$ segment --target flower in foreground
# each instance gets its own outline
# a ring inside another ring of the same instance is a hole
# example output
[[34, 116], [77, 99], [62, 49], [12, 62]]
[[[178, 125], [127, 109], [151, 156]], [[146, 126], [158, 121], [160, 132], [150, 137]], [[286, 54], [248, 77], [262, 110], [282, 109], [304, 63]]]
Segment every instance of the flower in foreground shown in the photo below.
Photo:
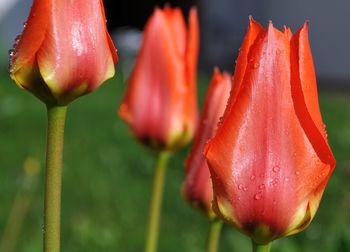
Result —
[[183, 194], [187, 201], [192, 205], [202, 210], [207, 214], [210, 219], [216, 217], [212, 210], [213, 189], [208, 166], [203, 153], [203, 148], [206, 143], [215, 133], [221, 116], [223, 115], [231, 89], [231, 76], [227, 73], [221, 73], [216, 67], [206, 96], [200, 121], [199, 129], [196, 135], [192, 149], [186, 163], [186, 179], [183, 188]]
[[266, 30], [251, 19], [237, 62], [233, 82], [233, 88], [221, 125], [213, 139], [206, 145], [205, 152], [213, 181], [214, 195], [213, 207], [216, 214], [248, 235], [258, 244], [265, 244], [275, 239], [300, 232], [308, 226], [315, 214], [327, 182], [335, 166], [335, 161], [327, 141], [327, 137], [319, 109], [315, 74], [308, 36], [308, 24], [306, 23], [292, 36], [288, 27], [283, 33], [273, 27], [271, 22]]
[[34, 0], [30, 14], [21, 35], [17, 37], [13, 48], [10, 52], [10, 70], [11, 78], [21, 87], [31, 92], [46, 104], [59, 105], [65, 105], [80, 96], [93, 91], [106, 79], [113, 77], [115, 71], [114, 65], [117, 61], [116, 50], [106, 28], [106, 22], [102, 0], [77, 0], [73, 1], [63, 0], [58, 1], [50, 0]]
[[187, 144], [193, 137], [197, 122], [196, 79], [196, 71], [199, 37], [197, 14], [195, 7], [190, 12], [188, 28], [179, 8], [171, 8], [167, 6], [163, 9], [156, 8], [153, 14], [147, 23], [144, 32], [144, 36], [139, 54], [134, 68], [129, 79], [126, 93], [119, 110], [119, 114], [126, 122], [140, 141], [157, 150], [175, 150]]

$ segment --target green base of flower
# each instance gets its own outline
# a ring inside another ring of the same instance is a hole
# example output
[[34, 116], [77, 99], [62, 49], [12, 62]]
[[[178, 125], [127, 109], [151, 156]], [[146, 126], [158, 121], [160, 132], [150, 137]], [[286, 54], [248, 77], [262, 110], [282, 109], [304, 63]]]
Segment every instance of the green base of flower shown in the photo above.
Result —
[[271, 248], [272, 243], [271, 242], [266, 244], [257, 244], [256, 242], [252, 241], [253, 251], [254, 252], [269, 252]]

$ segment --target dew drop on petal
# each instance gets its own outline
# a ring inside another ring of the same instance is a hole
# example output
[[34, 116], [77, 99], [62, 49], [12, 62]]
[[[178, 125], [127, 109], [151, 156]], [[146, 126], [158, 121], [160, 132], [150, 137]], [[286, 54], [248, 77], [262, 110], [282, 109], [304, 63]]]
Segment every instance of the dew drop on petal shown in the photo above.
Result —
[[255, 69], [258, 68], [260, 64], [257, 62], [256, 61], [253, 65], [254, 70]]
[[262, 198], [262, 192], [259, 192], [255, 194], [254, 197], [255, 200], [258, 200]]
[[277, 165], [273, 167], [273, 172], [274, 172], [276, 173], [280, 171], [280, 167]]

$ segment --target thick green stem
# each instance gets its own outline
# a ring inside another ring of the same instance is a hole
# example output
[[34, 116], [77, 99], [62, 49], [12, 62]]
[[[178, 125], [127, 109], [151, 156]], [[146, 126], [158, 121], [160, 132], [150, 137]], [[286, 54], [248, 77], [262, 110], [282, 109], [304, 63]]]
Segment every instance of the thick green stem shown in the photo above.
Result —
[[221, 220], [212, 220], [210, 224], [210, 228], [209, 233], [207, 239], [207, 252], [217, 252], [218, 248], [219, 241], [221, 229], [222, 229], [223, 223]]
[[252, 240], [253, 252], [269, 252], [271, 248], [272, 243], [271, 242], [266, 244], [258, 244]]
[[64, 142], [64, 129], [66, 113], [66, 106], [47, 106], [48, 118], [47, 142], [45, 187], [44, 219], [44, 226], [43, 230], [44, 234], [44, 252], [60, 252], [60, 223], [61, 201], [61, 191], [62, 169], [63, 144]]
[[170, 156], [170, 152], [159, 152], [158, 157], [157, 164], [154, 173], [153, 185], [151, 198], [149, 212], [149, 217], [147, 237], [146, 241], [145, 252], [153, 252], [157, 251], [157, 247], [159, 230], [159, 225], [161, 217], [161, 209], [163, 194], [164, 183], [167, 163]]

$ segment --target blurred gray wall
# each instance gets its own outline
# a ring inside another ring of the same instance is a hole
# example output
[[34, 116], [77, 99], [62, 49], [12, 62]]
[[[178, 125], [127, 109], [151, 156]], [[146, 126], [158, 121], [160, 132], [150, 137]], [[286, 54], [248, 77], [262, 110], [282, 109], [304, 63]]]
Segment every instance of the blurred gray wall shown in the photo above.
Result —
[[234, 67], [234, 61], [246, 30], [249, 15], [253, 15], [254, 18], [266, 27], [268, 20], [272, 20], [274, 24], [277, 28], [282, 28], [284, 24], [290, 26], [294, 32], [302, 25], [305, 20], [310, 20], [310, 41], [319, 80], [327, 80], [330, 86], [332, 84], [329, 80], [350, 86], [350, 21], [349, 17], [350, 5], [350, 0], [200, 0], [200, 15], [202, 27], [202, 37], [201, 66], [205, 69], [210, 70], [214, 65], [218, 65], [225, 69], [232, 71]]

